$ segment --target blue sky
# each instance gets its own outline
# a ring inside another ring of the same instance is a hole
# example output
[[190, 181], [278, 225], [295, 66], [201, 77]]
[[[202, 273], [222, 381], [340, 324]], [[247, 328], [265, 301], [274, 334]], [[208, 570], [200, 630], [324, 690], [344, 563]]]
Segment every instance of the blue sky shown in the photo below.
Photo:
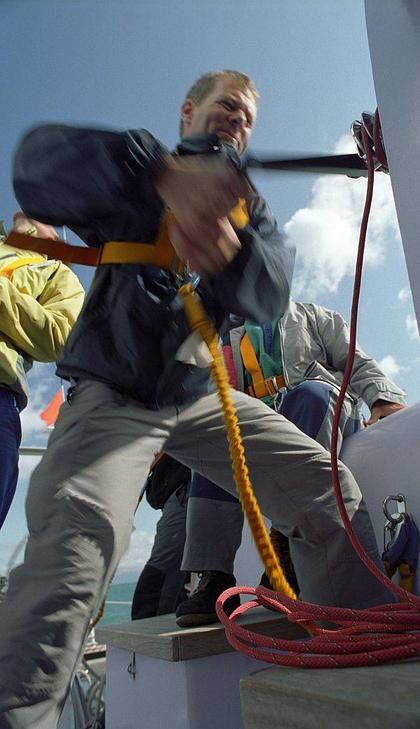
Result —
[[[9, 225], [15, 208], [10, 172], [13, 150], [21, 134], [30, 126], [43, 120], [127, 128], [146, 127], [171, 147], [177, 142], [179, 107], [185, 92], [198, 75], [210, 69], [237, 68], [252, 76], [261, 94], [260, 113], [250, 148], [255, 152], [268, 153], [353, 151], [348, 135], [351, 122], [376, 106], [366, 33], [362, 0], [157, 0], [2, 0], [0, 10], [2, 133], [0, 137], [0, 215]], [[313, 301], [339, 310], [346, 318], [349, 314], [354, 255], [363, 200], [365, 182], [338, 178], [320, 178], [309, 175], [253, 175], [253, 179], [268, 200], [279, 222], [299, 249], [294, 294], [297, 299]], [[420, 359], [418, 335], [388, 178], [378, 175], [362, 293], [359, 333], [360, 345], [382, 364], [389, 374], [406, 390], [409, 405], [420, 399], [420, 386], [416, 374]], [[57, 388], [53, 366], [36, 366], [31, 377], [32, 401], [23, 417], [25, 444], [44, 444], [47, 438], [38, 414]], [[22, 459], [22, 473], [14, 506], [0, 536], [0, 573], [17, 541], [25, 532], [23, 505], [32, 459]], [[119, 576], [136, 573], [147, 555], [158, 514], [142, 504], [137, 517], [133, 543]], [[88, 285], [89, 273], [79, 269], [83, 284]]]

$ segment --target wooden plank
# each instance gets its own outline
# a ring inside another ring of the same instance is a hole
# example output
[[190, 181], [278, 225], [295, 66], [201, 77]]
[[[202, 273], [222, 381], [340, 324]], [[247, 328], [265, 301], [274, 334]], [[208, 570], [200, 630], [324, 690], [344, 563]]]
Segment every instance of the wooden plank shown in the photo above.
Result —
[[[96, 637], [102, 643], [132, 652], [173, 662], [222, 654], [233, 650], [226, 640], [224, 629], [220, 623], [187, 629], [177, 627], [175, 620], [175, 615], [171, 614], [135, 621], [128, 623], [95, 628]], [[257, 608], [239, 619], [242, 624], [264, 634], [280, 636], [291, 639], [300, 639], [307, 634], [298, 626], [288, 622], [285, 618], [263, 608]]]

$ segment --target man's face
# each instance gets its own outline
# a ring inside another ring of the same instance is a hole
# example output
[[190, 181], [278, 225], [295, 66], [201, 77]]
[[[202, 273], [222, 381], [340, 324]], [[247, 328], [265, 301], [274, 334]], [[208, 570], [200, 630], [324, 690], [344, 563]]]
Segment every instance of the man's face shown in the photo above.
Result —
[[187, 98], [182, 106], [181, 111], [183, 125], [183, 135], [187, 136], [204, 133], [215, 134], [224, 142], [235, 147], [239, 154], [243, 154], [247, 146], [256, 118], [257, 106], [254, 97], [247, 88], [238, 86], [234, 79], [227, 77], [221, 77], [210, 94], [198, 104]]

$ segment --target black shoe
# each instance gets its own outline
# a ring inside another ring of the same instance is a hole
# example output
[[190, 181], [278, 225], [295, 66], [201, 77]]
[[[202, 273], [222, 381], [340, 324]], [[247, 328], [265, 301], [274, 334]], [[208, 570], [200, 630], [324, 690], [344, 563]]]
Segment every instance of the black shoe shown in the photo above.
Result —
[[[233, 575], [224, 573], [219, 571], [206, 571], [201, 574], [200, 581], [196, 589], [187, 600], [180, 603], [176, 611], [177, 624], [181, 627], [187, 627], [204, 625], [213, 623], [219, 621], [215, 609], [216, 600], [223, 591], [236, 585], [236, 580]], [[239, 594], [229, 599], [225, 605], [225, 610], [229, 615], [240, 603]]]

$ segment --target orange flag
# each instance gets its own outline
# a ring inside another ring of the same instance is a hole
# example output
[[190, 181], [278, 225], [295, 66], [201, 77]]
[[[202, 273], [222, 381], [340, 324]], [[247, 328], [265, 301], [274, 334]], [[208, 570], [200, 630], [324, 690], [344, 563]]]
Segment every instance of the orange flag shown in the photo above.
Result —
[[59, 410], [65, 399], [64, 394], [64, 388], [65, 387], [61, 386], [45, 409], [40, 415], [41, 418], [45, 423], [48, 428], [53, 428], [58, 415]]

